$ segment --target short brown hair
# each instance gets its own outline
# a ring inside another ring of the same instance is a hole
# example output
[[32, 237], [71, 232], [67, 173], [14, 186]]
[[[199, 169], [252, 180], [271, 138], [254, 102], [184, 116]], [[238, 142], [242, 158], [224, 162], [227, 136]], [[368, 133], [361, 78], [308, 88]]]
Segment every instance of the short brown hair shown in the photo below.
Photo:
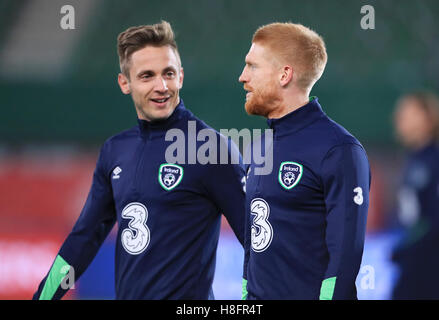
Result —
[[431, 121], [432, 127], [432, 134], [434, 140], [439, 140], [439, 97], [434, 93], [430, 91], [426, 90], [417, 90], [405, 94], [398, 100], [397, 105], [399, 105], [402, 101], [413, 100], [417, 102], [417, 106], [424, 112], [427, 118]]
[[175, 38], [174, 33], [170, 24], [166, 21], [162, 20], [161, 22], [156, 24], [131, 27], [118, 35], [117, 44], [120, 68], [122, 73], [129, 78], [130, 58], [133, 53], [147, 46], [154, 46], [156, 47], [169, 46], [173, 49], [181, 66], [180, 58]]
[[258, 43], [269, 48], [272, 52], [281, 62], [290, 64], [297, 72], [297, 85], [301, 88], [306, 89], [310, 89], [323, 73], [327, 60], [327, 56], [325, 44], [321, 36], [310, 29], [300, 24], [286, 23], [279, 23], [275, 22], [258, 28], [253, 37], [252, 43]]

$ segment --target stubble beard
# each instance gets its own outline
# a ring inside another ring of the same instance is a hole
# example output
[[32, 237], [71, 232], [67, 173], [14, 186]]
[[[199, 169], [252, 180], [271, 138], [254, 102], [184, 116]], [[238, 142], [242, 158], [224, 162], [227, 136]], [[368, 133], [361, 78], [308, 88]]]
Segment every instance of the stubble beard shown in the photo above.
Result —
[[264, 88], [259, 90], [252, 91], [250, 98], [245, 102], [245, 108], [246, 112], [250, 115], [257, 115], [262, 116], [268, 118], [269, 114], [274, 110], [280, 105], [281, 99], [279, 95], [276, 91], [273, 85], [269, 85]]

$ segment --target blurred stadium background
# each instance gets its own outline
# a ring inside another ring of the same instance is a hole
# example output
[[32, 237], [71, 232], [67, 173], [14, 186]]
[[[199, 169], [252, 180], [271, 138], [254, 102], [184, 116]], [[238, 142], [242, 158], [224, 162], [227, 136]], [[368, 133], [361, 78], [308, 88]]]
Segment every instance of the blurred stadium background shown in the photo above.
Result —
[[[258, 26], [275, 21], [299, 22], [313, 28], [325, 38], [329, 56], [326, 72], [311, 94], [318, 96], [326, 113], [353, 133], [363, 144], [368, 152], [373, 172], [367, 235], [362, 266], [357, 282], [359, 299], [389, 299], [399, 270], [390, 262], [391, 250], [402, 233], [395, 214], [395, 194], [404, 153], [393, 138], [392, 113], [396, 98], [408, 90], [422, 88], [439, 89], [439, 2], [432, 0], [417, 1], [283, 0], [264, 1], [254, 0], [227, 1], [217, 0], [168, 1], [65, 0], [0, 0], [0, 299], [29, 299], [48, 270], [59, 248], [79, 214], [89, 189], [99, 146], [110, 136], [136, 124], [136, 117], [130, 97], [121, 94], [116, 81], [119, 69], [116, 48], [116, 35], [130, 26], [155, 23], [163, 19], [171, 22], [176, 33], [185, 72], [185, 82], [181, 95], [187, 106], [199, 117], [215, 128], [266, 128], [265, 120], [247, 116], [243, 108], [244, 92], [237, 79], [242, 70], [253, 32]], [[112, 232], [92, 264], [67, 297], [71, 299], [114, 299], [113, 267], [115, 233]], [[214, 286], [217, 299], [240, 299], [241, 269], [243, 253], [225, 221], [223, 221]], [[376, 30], [361, 30], [360, 25], [360, 7], [366, 4], [375, 6]], [[75, 8], [75, 30], [62, 30], [60, 8], [67, 3]]]

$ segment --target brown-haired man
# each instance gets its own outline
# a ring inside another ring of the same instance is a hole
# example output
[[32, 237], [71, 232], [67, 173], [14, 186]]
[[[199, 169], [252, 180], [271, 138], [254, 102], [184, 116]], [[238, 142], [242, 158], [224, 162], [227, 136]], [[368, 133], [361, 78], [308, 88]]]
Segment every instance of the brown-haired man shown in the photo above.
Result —
[[245, 66], [239, 80], [247, 91], [245, 109], [249, 114], [265, 116], [273, 133], [273, 172], [268, 175], [257, 176], [254, 169], [258, 166], [252, 163], [247, 170], [246, 195], [246, 226], [243, 295], [249, 299], [356, 299], [355, 280], [361, 263], [369, 199], [370, 173], [366, 152], [358, 141], [343, 128], [328, 118], [321, 108], [316, 97], [309, 97], [313, 86], [323, 73], [327, 60], [326, 49], [322, 38], [316, 33], [303, 25], [290, 23], [274, 23], [259, 28], [254, 35], [251, 47], [245, 59]]
[[392, 299], [401, 299], [405, 300], [418, 299], [439, 299], [437, 271], [439, 267], [439, 257], [435, 254], [439, 245], [439, 105], [439, 97], [432, 92], [422, 90], [407, 93], [398, 99], [395, 107], [394, 120], [395, 131], [400, 141], [407, 151], [407, 155], [401, 176], [397, 194], [397, 212], [400, 224], [406, 229], [393, 254], [393, 262], [398, 265], [400, 275], [394, 287]]
[[[173, 32], [169, 23], [163, 21], [158, 24], [130, 28], [118, 36], [118, 44], [121, 72], [117, 78], [123, 94], [131, 94], [138, 117], [138, 125], [112, 137], [105, 142], [101, 150], [94, 175], [91, 190], [81, 214], [72, 231], [63, 244], [49, 272], [34, 295], [34, 299], [60, 299], [70, 287], [65, 285], [65, 272], [72, 267], [76, 279], [86, 270], [107, 235], [117, 220], [118, 224], [115, 261], [116, 299], [207, 299], [213, 297], [211, 287], [215, 269], [215, 259], [221, 220], [221, 212], [225, 215], [239, 241], [243, 243], [244, 223], [244, 194], [242, 183], [244, 172], [240, 164], [217, 164], [213, 161], [203, 165], [186, 161], [197, 148], [189, 149], [182, 161], [173, 162], [167, 161], [167, 150], [171, 143], [167, 138], [167, 132], [174, 130], [187, 134], [189, 127], [196, 128], [196, 134], [204, 130], [211, 132], [221, 141], [219, 134], [206, 125], [185, 108], [179, 94], [183, 81], [183, 71]], [[228, 152], [237, 152], [232, 145]]]

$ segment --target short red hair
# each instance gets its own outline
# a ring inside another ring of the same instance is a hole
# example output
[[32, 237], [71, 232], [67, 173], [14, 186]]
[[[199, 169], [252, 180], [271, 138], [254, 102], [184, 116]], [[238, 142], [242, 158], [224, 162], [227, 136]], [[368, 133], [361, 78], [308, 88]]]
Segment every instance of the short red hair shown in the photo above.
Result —
[[310, 89], [321, 76], [325, 68], [327, 61], [327, 56], [325, 44], [321, 36], [312, 30], [300, 24], [286, 23], [272, 23], [258, 28], [253, 37], [252, 41], [270, 49], [279, 62], [288, 64], [292, 66], [297, 75], [296, 82], [297, 86], [303, 89]]

